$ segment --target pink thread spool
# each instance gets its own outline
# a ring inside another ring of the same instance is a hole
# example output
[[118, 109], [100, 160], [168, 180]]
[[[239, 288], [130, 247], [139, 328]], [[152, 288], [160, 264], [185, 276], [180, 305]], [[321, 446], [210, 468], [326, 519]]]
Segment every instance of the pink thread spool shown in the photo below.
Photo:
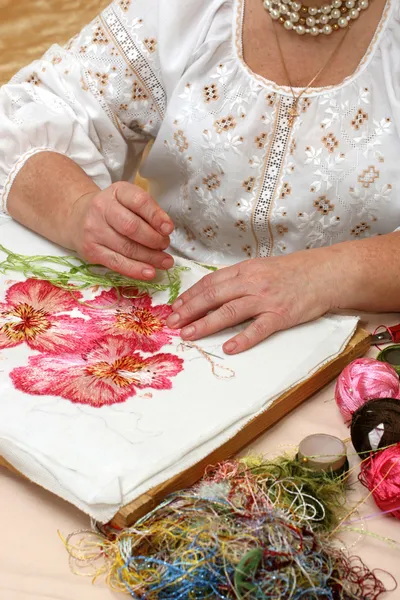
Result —
[[377, 505], [383, 512], [389, 513], [400, 520], [400, 443], [394, 446], [373, 454], [368, 460], [361, 464], [360, 480], [362, 484], [370, 490]]
[[371, 358], [360, 358], [349, 364], [342, 372], [337, 381], [335, 391], [335, 399], [341, 413], [346, 423], [350, 423], [354, 412], [367, 401], [371, 399], [386, 398], [400, 398], [400, 382], [399, 377], [396, 372], [390, 365]]

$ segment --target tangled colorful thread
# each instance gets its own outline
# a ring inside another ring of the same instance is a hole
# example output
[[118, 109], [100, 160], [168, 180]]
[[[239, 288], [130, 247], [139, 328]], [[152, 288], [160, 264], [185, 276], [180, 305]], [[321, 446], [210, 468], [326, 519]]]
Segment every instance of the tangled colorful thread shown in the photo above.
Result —
[[[291, 459], [278, 459], [272, 463], [259, 460], [227, 461], [209, 470], [197, 486], [172, 496], [130, 528], [119, 532], [80, 532], [70, 535], [65, 542], [74, 571], [81, 573], [83, 568], [96, 578], [104, 573], [111, 588], [127, 592], [136, 600], [198, 600], [202, 599], [241, 600], [310, 600], [315, 598], [327, 600], [377, 600], [385, 590], [383, 583], [357, 557], [349, 558], [330, 541], [328, 534], [343, 516], [344, 485], [342, 480], [334, 480], [327, 475], [310, 473]], [[318, 499], [313, 493], [319, 488]]]

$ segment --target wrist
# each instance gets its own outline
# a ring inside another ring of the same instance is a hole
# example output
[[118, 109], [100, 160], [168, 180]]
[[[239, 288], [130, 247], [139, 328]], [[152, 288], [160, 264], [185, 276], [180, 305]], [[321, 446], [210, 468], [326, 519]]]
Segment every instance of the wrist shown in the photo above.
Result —
[[82, 222], [86, 207], [93, 197], [99, 193], [100, 189], [96, 187], [96, 188], [81, 195], [69, 205], [66, 218], [66, 222], [62, 225], [64, 233], [62, 243], [64, 247], [79, 253], [79, 233], [80, 229], [79, 224]]
[[342, 242], [323, 249], [330, 255], [326, 257], [330, 272], [330, 281], [331, 305], [329, 310], [344, 310], [351, 309], [357, 306], [357, 297], [363, 289], [363, 260], [360, 256], [360, 252], [361, 248], [359, 242]]

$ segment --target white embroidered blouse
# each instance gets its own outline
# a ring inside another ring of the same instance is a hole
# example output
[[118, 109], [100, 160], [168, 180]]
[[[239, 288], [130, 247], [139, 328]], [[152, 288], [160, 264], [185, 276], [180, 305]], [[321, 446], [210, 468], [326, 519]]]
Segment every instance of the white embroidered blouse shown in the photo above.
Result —
[[0, 92], [0, 195], [2, 210], [7, 212], [7, 197], [14, 179], [29, 156], [44, 150], [62, 153], [75, 160], [102, 189], [114, 181], [132, 178], [148, 140], [155, 140], [141, 173], [150, 180], [150, 191], [177, 225], [171, 242], [173, 252], [207, 263], [233, 263], [250, 257], [276, 255], [390, 232], [400, 226], [400, 0], [389, 0], [372, 42], [355, 73], [336, 86], [312, 89], [301, 98], [301, 115], [290, 128], [287, 114], [293, 102], [291, 91], [251, 72], [243, 61], [241, 36], [244, 0], [116, 0], [64, 48], [53, 46], [42, 59], [21, 70]]

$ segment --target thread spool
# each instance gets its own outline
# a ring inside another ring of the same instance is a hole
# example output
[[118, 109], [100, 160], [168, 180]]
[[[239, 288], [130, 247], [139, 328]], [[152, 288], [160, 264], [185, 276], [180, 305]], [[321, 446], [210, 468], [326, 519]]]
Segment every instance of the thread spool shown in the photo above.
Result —
[[297, 457], [300, 463], [310, 470], [317, 472], [326, 472], [331, 474], [336, 477], [341, 475], [348, 470], [348, 463], [345, 444], [339, 438], [326, 434], [314, 434], [306, 437], [300, 444]]
[[399, 376], [400, 374], [400, 344], [395, 344], [387, 347], [380, 352], [377, 357], [377, 360], [390, 365], [394, 369]]
[[391, 365], [371, 358], [362, 358], [354, 361], [347, 366], [342, 372], [337, 381], [335, 391], [335, 399], [341, 413], [346, 423], [351, 423], [353, 413], [367, 401], [372, 399], [383, 398], [400, 398], [400, 383], [398, 374]]
[[368, 452], [375, 451], [395, 444], [400, 443], [400, 399], [386, 398], [388, 399], [375, 399], [367, 402], [354, 413], [351, 426], [351, 437], [354, 448], [362, 458], [366, 458]]

